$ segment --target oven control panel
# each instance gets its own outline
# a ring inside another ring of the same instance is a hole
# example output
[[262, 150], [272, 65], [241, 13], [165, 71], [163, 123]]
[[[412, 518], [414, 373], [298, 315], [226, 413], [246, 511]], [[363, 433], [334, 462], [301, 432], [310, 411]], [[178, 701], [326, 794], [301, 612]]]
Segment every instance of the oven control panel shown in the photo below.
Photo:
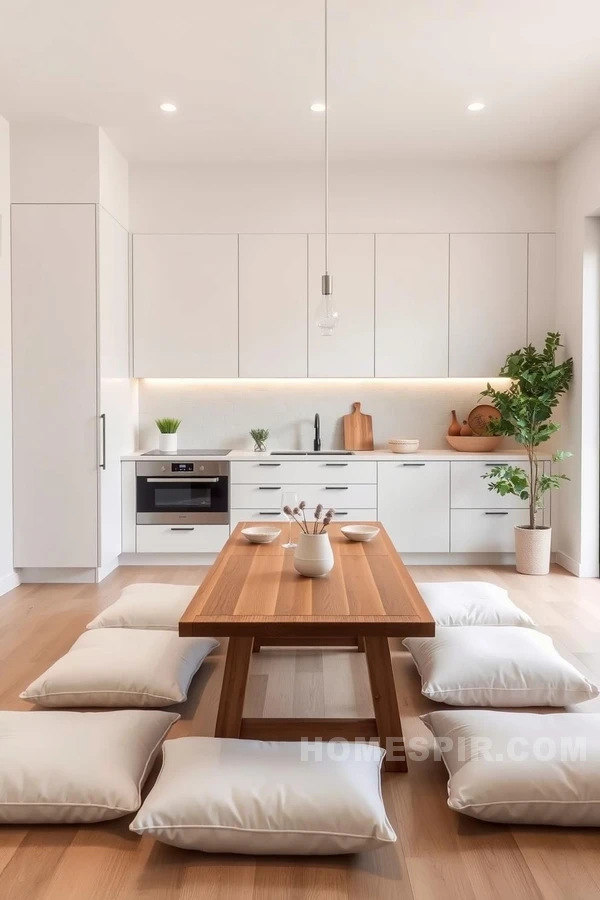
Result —
[[190, 462], [179, 462], [171, 464], [171, 471], [175, 473], [179, 473], [194, 472], [194, 463]]

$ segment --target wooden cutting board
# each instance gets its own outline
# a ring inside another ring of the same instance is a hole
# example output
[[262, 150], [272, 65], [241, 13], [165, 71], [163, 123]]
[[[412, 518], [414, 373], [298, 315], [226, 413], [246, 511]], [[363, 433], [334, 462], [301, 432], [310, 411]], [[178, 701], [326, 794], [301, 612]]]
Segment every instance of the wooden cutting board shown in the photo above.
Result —
[[352, 450], [374, 450], [373, 440], [372, 417], [361, 412], [361, 402], [353, 403], [354, 411], [350, 414], [344, 415], [344, 441], [345, 449]]

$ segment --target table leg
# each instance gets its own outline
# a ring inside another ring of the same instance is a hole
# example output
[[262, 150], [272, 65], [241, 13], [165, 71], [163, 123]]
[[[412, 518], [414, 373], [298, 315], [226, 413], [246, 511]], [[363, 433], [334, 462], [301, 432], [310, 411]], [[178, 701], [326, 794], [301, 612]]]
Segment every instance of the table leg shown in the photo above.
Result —
[[387, 637], [374, 636], [364, 638], [367, 664], [368, 668], [379, 742], [389, 752], [384, 764], [386, 771], [407, 772], [406, 759], [389, 759], [393, 752], [403, 756], [404, 745], [388, 640]]
[[216, 724], [215, 737], [228, 738], [239, 738], [240, 734], [244, 703], [250, 660], [253, 648], [254, 639], [250, 637], [231, 637], [229, 641]]
[[255, 653], [260, 652], [261, 646], [261, 645], [260, 641], [256, 638], [254, 638], [253, 643], [253, 653]]
[[364, 637], [360, 636], [359, 635], [356, 639], [358, 652], [365, 652], [365, 644]]

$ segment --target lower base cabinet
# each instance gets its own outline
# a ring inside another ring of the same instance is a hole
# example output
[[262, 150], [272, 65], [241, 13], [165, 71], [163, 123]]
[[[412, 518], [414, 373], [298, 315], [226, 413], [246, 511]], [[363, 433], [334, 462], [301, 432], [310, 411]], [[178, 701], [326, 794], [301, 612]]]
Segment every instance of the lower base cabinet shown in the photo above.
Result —
[[219, 552], [229, 537], [229, 525], [206, 525], [184, 526], [154, 525], [138, 525], [136, 531], [137, 553], [188, 553]]
[[[239, 522], [252, 522], [258, 524], [276, 522], [283, 527], [287, 527], [287, 518], [277, 509], [231, 509], [231, 532]], [[342, 525], [346, 522], [357, 521], [361, 522], [378, 521], [377, 510], [373, 509], [336, 509], [335, 521]], [[309, 521], [311, 516], [306, 516]]]
[[401, 462], [378, 462], [378, 517], [386, 528], [397, 550], [401, 553], [445, 553], [450, 551], [450, 462]]
[[519, 525], [527, 525], [529, 521], [529, 510], [513, 509], [508, 510], [476, 509], [452, 509], [451, 514], [451, 552], [462, 553], [492, 552], [503, 553], [514, 553], [514, 526]]

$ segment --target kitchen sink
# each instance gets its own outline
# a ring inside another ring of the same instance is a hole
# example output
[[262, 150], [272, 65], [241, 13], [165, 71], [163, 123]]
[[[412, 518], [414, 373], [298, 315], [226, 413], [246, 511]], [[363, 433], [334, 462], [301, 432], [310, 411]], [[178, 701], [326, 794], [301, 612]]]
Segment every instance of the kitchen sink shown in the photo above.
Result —
[[295, 450], [293, 451], [272, 451], [269, 456], [339, 456], [354, 455], [354, 451], [347, 450], [329, 451], [301, 451]]

